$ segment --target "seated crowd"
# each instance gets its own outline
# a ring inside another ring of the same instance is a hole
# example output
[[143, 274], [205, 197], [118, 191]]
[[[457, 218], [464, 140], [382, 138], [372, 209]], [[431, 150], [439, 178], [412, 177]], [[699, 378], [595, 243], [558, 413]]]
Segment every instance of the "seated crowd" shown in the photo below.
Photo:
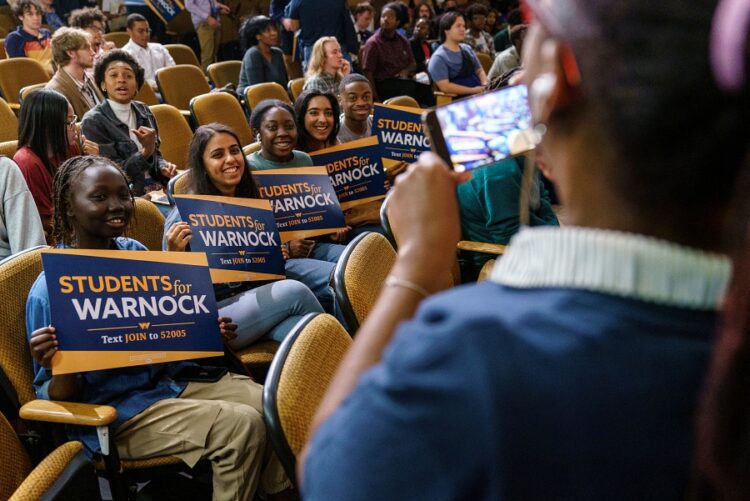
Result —
[[[387, 206], [382, 198], [344, 210], [345, 228], [326, 235], [291, 239], [280, 245], [286, 279], [213, 284], [225, 357], [53, 375], [52, 360], [59, 348], [44, 271], [29, 290], [24, 317], [37, 398], [109, 405], [118, 411], [110, 430], [121, 460], [174, 456], [190, 468], [207, 459], [214, 500], [291, 499], [748, 499], [744, 357], [749, 291], [747, 204], [739, 194], [750, 167], [746, 124], [750, 110], [750, 58], [749, 9], [743, 0], [699, 0], [688, 10], [677, 0], [666, 0], [658, 8], [645, 0], [533, 0], [494, 2], [364, 2], [345, 8], [331, 1], [293, 0], [245, 15], [234, 40], [242, 49], [232, 85], [210, 88], [238, 98], [252, 143], [242, 144], [243, 130], [218, 121], [202, 124], [193, 109], [184, 166], [165, 159], [168, 128], [140, 98], [144, 88], [162, 101], [158, 72], [176, 64], [152, 15], [129, 6], [62, 10], [53, 1], [19, 0], [12, 5], [19, 26], [4, 39], [7, 56], [36, 60], [50, 76], [43, 87], [27, 92], [21, 100], [13, 156], [0, 156], [0, 259], [42, 245], [79, 250], [149, 250], [129, 232], [137, 203], [155, 204], [163, 216], [161, 250], [190, 253], [195, 233], [172, 199], [179, 180], [182, 194], [243, 200], [263, 198], [253, 172], [313, 167], [316, 153], [373, 136], [375, 105], [408, 95], [423, 108], [517, 84], [527, 86], [536, 149], [468, 173], [453, 171], [439, 156], [424, 152], [414, 164], [386, 170]], [[307, 314], [331, 314], [354, 339], [309, 423], [294, 479], [264, 423], [264, 371], [255, 381], [238, 355], [267, 342], [283, 343]], [[352, 327], [332, 278], [350, 243], [364, 233], [382, 233], [399, 248], [364, 322]], [[223, 27], [238, 15], [233, 3], [185, 1], [197, 38], [201, 71], [222, 58]], [[102, 452], [95, 428], [67, 426], [67, 437], [81, 442], [90, 457]], [[226, 365], [227, 372], [212, 383], [184, 380], [179, 375], [207, 364]], [[286, 93], [251, 104], [250, 92], [271, 81]], [[457, 254], [459, 240], [508, 246], [499, 257], [484, 252], [490, 245]], [[124, 28], [130, 40], [120, 49], [105, 38], [107, 26]]]

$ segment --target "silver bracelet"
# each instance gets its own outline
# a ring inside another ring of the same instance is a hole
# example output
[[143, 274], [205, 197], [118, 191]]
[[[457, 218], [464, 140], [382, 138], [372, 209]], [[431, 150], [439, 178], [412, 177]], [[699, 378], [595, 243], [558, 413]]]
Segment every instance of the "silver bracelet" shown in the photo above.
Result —
[[417, 284], [410, 281], [390, 275], [386, 278], [384, 285], [387, 287], [399, 287], [407, 289], [417, 293], [424, 298], [430, 297], [429, 291]]

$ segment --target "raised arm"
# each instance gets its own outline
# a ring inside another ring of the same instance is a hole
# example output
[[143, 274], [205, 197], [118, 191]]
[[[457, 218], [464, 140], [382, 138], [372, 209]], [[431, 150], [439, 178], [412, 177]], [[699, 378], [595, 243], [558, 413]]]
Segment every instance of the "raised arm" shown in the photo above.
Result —
[[455, 248], [460, 236], [459, 212], [455, 192], [457, 184], [469, 179], [470, 175], [453, 173], [435, 154], [427, 153], [421, 156], [419, 162], [397, 179], [395, 188], [389, 200], [389, 212], [392, 226], [400, 242], [398, 256], [387, 281], [375, 305], [357, 334], [353, 344], [330, 385], [313, 421], [311, 436], [352, 391], [363, 372], [379, 362], [384, 349], [390, 342], [398, 324], [404, 320], [411, 318], [424, 296], [422, 292], [433, 293], [448, 286], [448, 276], [455, 258]]

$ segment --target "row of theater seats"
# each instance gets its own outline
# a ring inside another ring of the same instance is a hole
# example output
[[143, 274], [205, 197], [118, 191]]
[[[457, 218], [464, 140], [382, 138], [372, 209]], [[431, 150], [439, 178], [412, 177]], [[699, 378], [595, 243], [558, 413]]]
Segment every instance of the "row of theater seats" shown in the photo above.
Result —
[[[131, 499], [133, 482], [185, 468], [175, 457], [162, 457], [139, 461], [118, 460], [108, 425], [117, 417], [113, 407], [77, 403], [37, 400], [34, 392], [32, 364], [25, 333], [25, 298], [33, 282], [41, 271], [41, 252], [47, 247], [37, 247], [12, 256], [0, 262], [0, 315], [5, 320], [0, 327], [0, 377], [3, 393], [0, 397], [4, 415], [0, 420], [0, 474], [1, 480], [0, 499], [68, 499], [72, 491], [78, 496], [98, 496], [93, 470], [109, 480], [109, 487], [114, 499]], [[337, 367], [351, 343], [351, 338], [335, 318], [326, 314], [310, 314], [302, 320], [280, 346], [274, 343], [264, 391], [264, 415], [272, 444], [290, 478], [294, 479], [296, 458], [307, 439], [311, 420]], [[334, 280], [337, 295], [347, 318], [355, 329], [365, 318], [373, 305], [379, 290], [395, 259], [395, 251], [387, 239], [380, 234], [365, 233], [349, 244], [336, 269]], [[85, 457], [79, 442], [67, 442], [43, 458], [32, 472], [33, 461], [15, 432], [24, 430], [36, 438], [37, 444], [31, 451], [53, 450], [49, 426], [41, 423], [73, 424], [99, 428], [103, 454], [92, 462]], [[128, 233], [154, 249], [160, 246], [163, 217], [150, 201], [138, 200], [133, 224]]]

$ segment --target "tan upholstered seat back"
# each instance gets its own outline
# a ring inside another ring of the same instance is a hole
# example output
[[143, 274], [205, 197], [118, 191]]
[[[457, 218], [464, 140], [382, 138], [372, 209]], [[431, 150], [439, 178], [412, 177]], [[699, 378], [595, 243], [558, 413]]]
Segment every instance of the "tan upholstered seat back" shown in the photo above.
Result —
[[138, 93], [133, 100], [139, 101], [149, 106], [159, 105], [159, 101], [153, 89], [148, 83], [144, 83]]
[[190, 46], [182, 44], [166, 44], [164, 47], [168, 50], [176, 65], [191, 65], [200, 67], [200, 64], [196, 55]]
[[129, 35], [125, 32], [111, 32], [103, 35], [105, 40], [113, 42], [117, 48], [121, 48], [128, 43], [129, 39], [130, 39]]
[[205, 125], [213, 122], [217, 122], [232, 128], [237, 134], [241, 142], [241, 146], [245, 146], [253, 141], [252, 132], [248, 123], [244, 112], [238, 100], [231, 95], [223, 92], [215, 92], [194, 97], [190, 104], [190, 110], [196, 121], [199, 125]]
[[24, 480], [31, 470], [31, 464], [27, 454], [11, 425], [4, 416], [0, 414], [0, 462], [0, 499], [7, 500]]
[[50, 76], [45, 68], [38, 62], [33, 59], [22, 57], [0, 60], [0, 88], [6, 100], [9, 104], [19, 104], [19, 91], [25, 86], [41, 83], [45, 83], [49, 80]]
[[19, 406], [35, 399], [32, 362], [26, 335], [25, 311], [28, 294], [33, 283], [42, 271], [41, 252], [47, 246], [40, 246], [11, 256], [0, 262], [0, 319], [0, 369], [10, 382]]
[[233, 60], [229, 61], [224, 61], [210, 64], [207, 68], [208, 75], [215, 87], [220, 88], [230, 83], [237, 87], [239, 83], [241, 65], [240, 61]]
[[179, 170], [183, 170], [187, 168], [188, 150], [193, 134], [189, 124], [186, 119], [177, 108], [166, 104], [149, 106], [155, 118], [159, 129], [160, 151], [164, 159], [175, 164]]
[[0, 155], [5, 156], [12, 158], [15, 154], [17, 150], [17, 146], [18, 142], [17, 140], [12, 140], [10, 141], [6, 141], [0, 142]]
[[210, 88], [202, 71], [199, 67], [188, 64], [183, 64], [159, 69], [156, 73], [156, 79], [160, 92], [165, 103], [176, 107], [181, 110], [188, 110], [190, 101], [194, 97], [210, 92]]
[[290, 478], [294, 481], [296, 460], [308, 438], [313, 417], [336, 371], [353, 341], [338, 321], [330, 314], [310, 314], [303, 318], [283, 342], [275, 357], [266, 380], [263, 399], [267, 432], [276, 453]]
[[402, 96], [396, 96], [388, 99], [384, 101], [384, 104], [390, 105], [411, 107], [414, 108], [420, 108], [419, 103], [411, 96], [404, 95]]
[[134, 213], [126, 232], [126, 235], [140, 242], [150, 250], [154, 251], [158, 251], [162, 250], [162, 241], [164, 229], [165, 217], [157, 207], [151, 201], [141, 198], [135, 198]]
[[356, 238], [349, 244], [339, 260], [334, 272], [334, 288], [337, 300], [347, 321], [350, 331], [355, 332], [365, 319], [374, 305], [384, 281], [395, 261], [396, 253], [388, 240], [382, 235], [378, 233], [364, 233]]
[[308, 439], [312, 419], [334, 374], [352, 342], [351, 338], [338, 321], [330, 314], [318, 314], [303, 330], [292, 345], [282, 369], [277, 392], [278, 409], [282, 427], [292, 450], [297, 456]]
[[304, 88], [305, 78], [301, 77], [302, 78], [297, 78], [289, 81], [288, 86], [288, 90], [291, 95], [294, 102], [302, 92], [303, 86]]
[[9, 141], [18, 139], [18, 120], [12, 109], [4, 99], [0, 98], [0, 141]]
[[291, 100], [285, 89], [277, 83], [273, 82], [266, 82], [249, 86], [245, 91], [245, 95], [248, 106], [252, 110], [262, 101], [268, 99], [277, 99], [292, 105]]

